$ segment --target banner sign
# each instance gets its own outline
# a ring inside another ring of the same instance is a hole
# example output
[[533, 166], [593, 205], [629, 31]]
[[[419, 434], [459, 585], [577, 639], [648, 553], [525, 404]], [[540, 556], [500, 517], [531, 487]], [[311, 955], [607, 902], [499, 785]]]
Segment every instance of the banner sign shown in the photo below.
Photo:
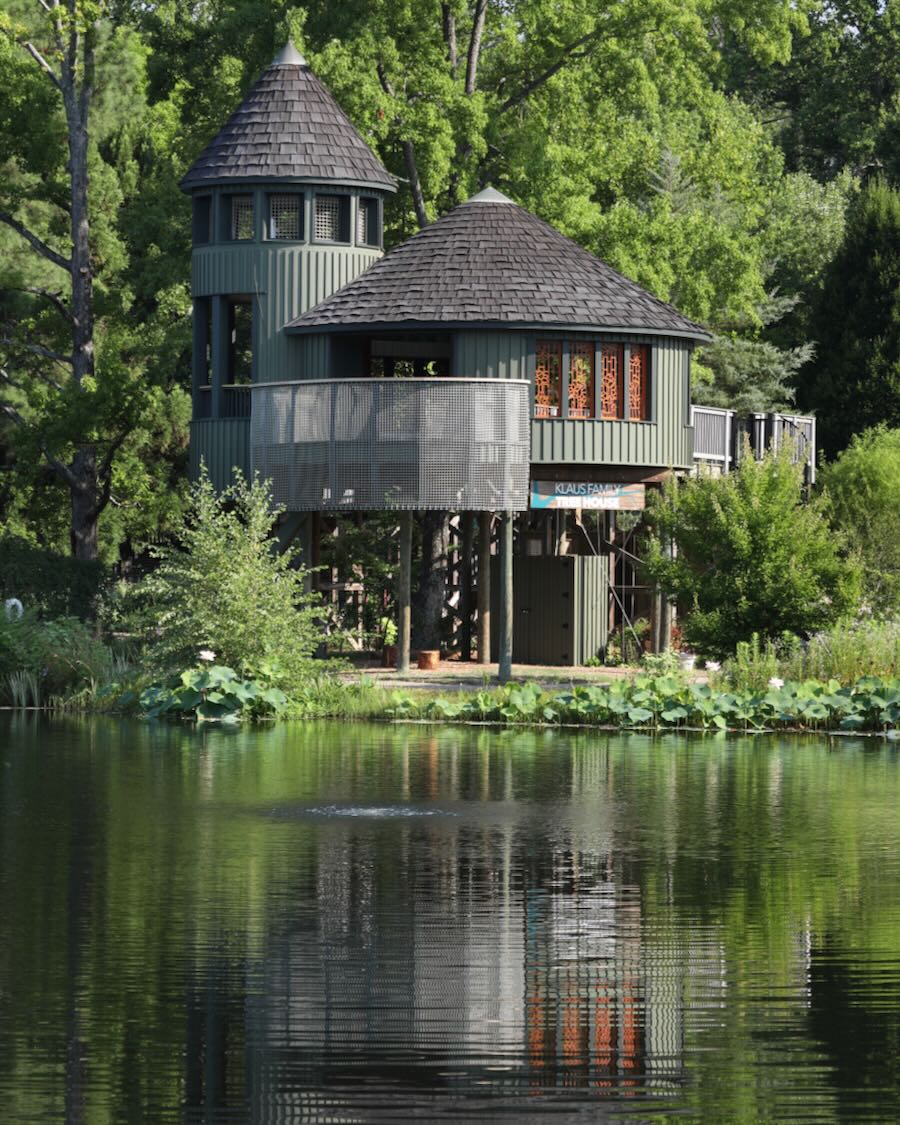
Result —
[[531, 509], [579, 509], [627, 510], [636, 511], [645, 509], [645, 485], [630, 483], [626, 484], [570, 481], [550, 481], [532, 480], [530, 501]]

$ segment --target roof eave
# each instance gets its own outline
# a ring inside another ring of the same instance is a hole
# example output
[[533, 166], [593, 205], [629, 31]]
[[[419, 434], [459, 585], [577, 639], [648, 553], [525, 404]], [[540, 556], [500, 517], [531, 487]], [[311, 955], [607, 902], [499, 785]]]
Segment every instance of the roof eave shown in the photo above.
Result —
[[266, 184], [279, 184], [314, 185], [326, 188], [337, 189], [342, 187], [396, 193], [398, 189], [397, 182], [356, 179], [325, 179], [321, 177], [303, 176], [236, 176], [192, 177], [188, 174], [179, 181], [178, 186], [183, 192], [188, 193], [205, 188], [250, 186], [254, 187]]
[[703, 343], [711, 341], [713, 336], [701, 327], [655, 328], [620, 324], [578, 323], [535, 321], [510, 321], [488, 320], [483, 321], [415, 320], [386, 321], [345, 324], [332, 323], [318, 324], [302, 324], [292, 323], [285, 326], [284, 331], [291, 335], [324, 335], [369, 333], [375, 331], [423, 331], [484, 329], [488, 330], [585, 332], [613, 334], [620, 333], [658, 337], [671, 337]]

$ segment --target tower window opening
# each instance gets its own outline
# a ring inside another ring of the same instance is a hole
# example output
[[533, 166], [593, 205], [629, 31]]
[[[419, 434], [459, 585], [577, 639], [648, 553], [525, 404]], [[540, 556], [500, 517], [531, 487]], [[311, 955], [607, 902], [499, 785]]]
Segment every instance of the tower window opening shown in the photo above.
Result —
[[269, 222], [268, 237], [273, 240], [300, 241], [303, 237], [303, 197], [299, 195], [287, 194], [275, 194], [269, 196]]
[[252, 305], [249, 300], [229, 301], [228, 312], [228, 356], [227, 383], [233, 385], [249, 385], [252, 381]]
[[253, 195], [236, 195], [230, 197], [230, 239], [235, 240], [252, 240], [254, 236], [254, 218]]
[[212, 197], [208, 195], [194, 195], [193, 200], [193, 211], [192, 234], [194, 245], [207, 244], [212, 241], [212, 226], [211, 222], [212, 212]]
[[380, 246], [381, 242], [378, 218], [378, 202], [376, 198], [360, 197], [358, 203], [356, 241], [358, 245], [375, 246]]
[[316, 195], [315, 200], [315, 237], [317, 241], [338, 242], [350, 242], [349, 220], [349, 196], [325, 195]]

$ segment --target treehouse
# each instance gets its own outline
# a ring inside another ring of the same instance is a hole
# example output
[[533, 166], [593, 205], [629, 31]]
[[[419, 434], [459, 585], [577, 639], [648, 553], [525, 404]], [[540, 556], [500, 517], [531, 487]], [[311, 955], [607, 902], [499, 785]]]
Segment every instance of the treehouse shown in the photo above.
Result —
[[[477, 619], [479, 660], [494, 650], [506, 674], [511, 660], [579, 664], [605, 650], [611, 629], [633, 621], [649, 605], [636, 577], [632, 532], [649, 488], [696, 467], [695, 431], [701, 425], [707, 449], [701, 459], [726, 472], [736, 459], [734, 414], [690, 406], [690, 356], [707, 331], [490, 187], [382, 256], [383, 201], [397, 186], [332, 97], [289, 43], [181, 182], [193, 198], [194, 234], [192, 277], [194, 320], [192, 471], [204, 460], [216, 485], [226, 486], [235, 467], [264, 475], [313, 556], [320, 520], [336, 513], [401, 512], [401, 664], [408, 660], [410, 512], [447, 511], [460, 541], [447, 603], [457, 621], [457, 645], [467, 659]], [[491, 645], [491, 608], [499, 622]]]

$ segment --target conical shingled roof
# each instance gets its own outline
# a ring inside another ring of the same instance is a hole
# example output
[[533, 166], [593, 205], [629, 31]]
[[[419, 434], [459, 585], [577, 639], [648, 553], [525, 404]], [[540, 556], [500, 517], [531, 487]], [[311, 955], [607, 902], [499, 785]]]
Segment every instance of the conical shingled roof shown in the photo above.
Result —
[[287, 45], [260, 77], [236, 111], [193, 164], [179, 185], [185, 190], [236, 180], [336, 181], [346, 185], [363, 186], [396, 191], [396, 180], [381, 164], [326, 87], [318, 79], [291, 43]]
[[288, 331], [351, 331], [369, 325], [405, 327], [418, 324], [534, 326], [632, 331], [708, 339], [708, 332], [500, 193], [487, 189], [409, 239], [344, 287], [290, 323]]

